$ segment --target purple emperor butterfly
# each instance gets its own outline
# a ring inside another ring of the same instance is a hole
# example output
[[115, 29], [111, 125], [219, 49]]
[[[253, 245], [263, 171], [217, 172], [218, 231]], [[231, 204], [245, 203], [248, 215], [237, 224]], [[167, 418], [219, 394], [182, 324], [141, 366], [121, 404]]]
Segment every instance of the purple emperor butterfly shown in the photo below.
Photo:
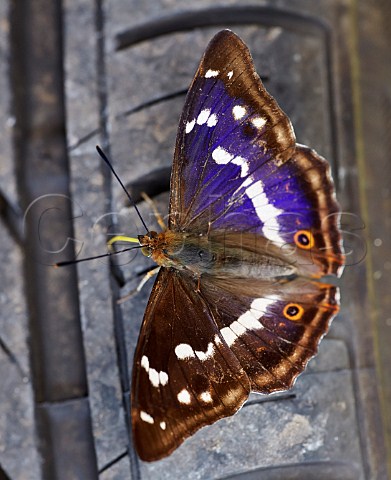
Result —
[[264, 394], [289, 389], [312, 357], [338, 308], [338, 288], [326, 282], [323, 276], [340, 276], [344, 259], [338, 225], [339, 213], [328, 163], [308, 147], [297, 144], [290, 120], [267, 92], [255, 70], [250, 53], [245, 44], [231, 31], [223, 30], [214, 37], [207, 48], [189, 90], [179, 125], [172, 171], [168, 229], [160, 233], [151, 231], [137, 238], [145, 253], [161, 267], [146, 310], [134, 359], [132, 391], [132, 420], [135, 445], [141, 460], [152, 461], [167, 456], [198, 429], [237, 412], [252, 392]]

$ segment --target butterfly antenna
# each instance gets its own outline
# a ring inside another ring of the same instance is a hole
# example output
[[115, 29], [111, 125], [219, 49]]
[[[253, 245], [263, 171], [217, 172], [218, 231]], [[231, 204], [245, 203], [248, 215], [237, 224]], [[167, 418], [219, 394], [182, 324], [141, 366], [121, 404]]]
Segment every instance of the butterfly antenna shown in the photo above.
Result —
[[95, 256], [87, 257], [68, 261], [64, 261], [56, 263], [53, 266], [57, 268], [58, 267], [68, 266], [69, 265], [83, 262], [98, 259], [115, 255], [130, 251], [136, 249], [142, 248], [141, 244], [138, 246], [131, 247], [117, 251], [112, 251], [108, 253]]
[[96, 149], [98, 153], [110, 169], [112, 173], [115, 177], [121, 186], [124, 191], [130, 202], [134, 207], [146, 231], [146, 232], [150, 232], [144, 221], [135, 202], [133, 200], [123, 183], [114, 169], [111, 163], [101, 148], [100, 148], [97, 144]]

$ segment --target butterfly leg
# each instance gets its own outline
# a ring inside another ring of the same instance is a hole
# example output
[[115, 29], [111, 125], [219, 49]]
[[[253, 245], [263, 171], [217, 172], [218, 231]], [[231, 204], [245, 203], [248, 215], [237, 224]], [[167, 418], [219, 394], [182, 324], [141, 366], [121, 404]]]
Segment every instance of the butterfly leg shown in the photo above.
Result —
[[141, 192], [141, 195], [144, 201], [146, 201], [153, 211], [153, 212], [158, 223], [162, 230], [166, 230], [168, 228], [167, 227], [162, 216], [158, 210], [156, 204], [145, 192]]
[[196, 291], [195, 289], [196, 293], [200, 293], [201, 292], [200, 288], [201, 276], [200, 274], [197, 281], [197, 287]]
[[160, 266], [159, 266], [155, 268], [154, 268], [146, 273], [140, 282], [138, 286], [126, 295], [118, 299], [117, 302], [119, 304], [123, 303], [129, 299], [134, 295], [141, 291], [141, 290], [147, 281], [159, 272]]

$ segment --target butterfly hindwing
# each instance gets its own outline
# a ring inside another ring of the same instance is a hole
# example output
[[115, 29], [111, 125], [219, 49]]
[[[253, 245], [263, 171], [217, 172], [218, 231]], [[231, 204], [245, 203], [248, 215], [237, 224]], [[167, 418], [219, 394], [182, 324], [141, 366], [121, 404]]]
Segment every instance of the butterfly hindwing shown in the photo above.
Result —
[[207, 303], [212, 306], [212, 315], [226, 343], [238, 359], [249, 378], [252, 391], [265, 394], [290, 388], [299, 374], [303, 371], [308, 362], [316, 353], [320, 339], [327, 332], [330, 321], [338, 311], [338, 290], [335, 286], [311, 283], [298, 279], [286, 284], [257, 285], [255, 281], [251, 286], [240, 280], [226, 280], [206, 277], [201, 284], [201, 294]]
[[250, 390], [249, 381], [237, 358], [227, 346], [210, 313], [208, 306], [200, 295], [196, 293], [197, 283], [174, 270], [161, 269], [150, 298], [141, 330], [135, 357], [132, 386], [132, 420], [135, 444], [140, 457], [146, 461], [156, 460], [167, 455], [198, 429], [236, 412], [247, 398]]

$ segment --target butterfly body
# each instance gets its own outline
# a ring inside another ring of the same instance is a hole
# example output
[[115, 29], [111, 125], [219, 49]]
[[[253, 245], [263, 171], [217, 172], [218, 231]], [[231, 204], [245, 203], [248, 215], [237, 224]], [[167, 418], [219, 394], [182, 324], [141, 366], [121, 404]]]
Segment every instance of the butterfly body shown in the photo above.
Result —
[[154, 260], [160, 266], [184, 271], [201, 280], [202, 275], [210, 275], [223, 278], [252, 279], [261, 281], [266, 279], [283, 280], [292, 279], [297, 273], [297, 268], [286, 259], [273, 255], [271, 247], [265, 242], [261, 245], [261, 239], [255, 235], [229, 234], [216, 232], [212, 237], [206, 234], [189, 234], [167, 230], [158, 234], [152, 231], [138, 239], [143, 247], [143, 253]]
[[289, 389], [313, 356], [333, 317], [338, 312], [339, 288], [326, 281], [329, 276], [341, 276], [344, 259], [339, 228], [339, 210], [328, 163], [310, 148], [297, 144], [290, 121], [264, 87], [254, 68], [250, 53], [241, 39], [227, 29], [214, 36], [207, 48], [189, 90], [179, 125], [172, 172], [168, 228], [161, 233], [151, 232], [138, 237], [143, 253], [151, 258], [161, 267], [147, 306], [134, 359], [132, 387], [132, 423], [136, 449], [142, 460], [153, 461], [168, 455], [197, 430], [239, 410], [251, 391], [264, 394]]

